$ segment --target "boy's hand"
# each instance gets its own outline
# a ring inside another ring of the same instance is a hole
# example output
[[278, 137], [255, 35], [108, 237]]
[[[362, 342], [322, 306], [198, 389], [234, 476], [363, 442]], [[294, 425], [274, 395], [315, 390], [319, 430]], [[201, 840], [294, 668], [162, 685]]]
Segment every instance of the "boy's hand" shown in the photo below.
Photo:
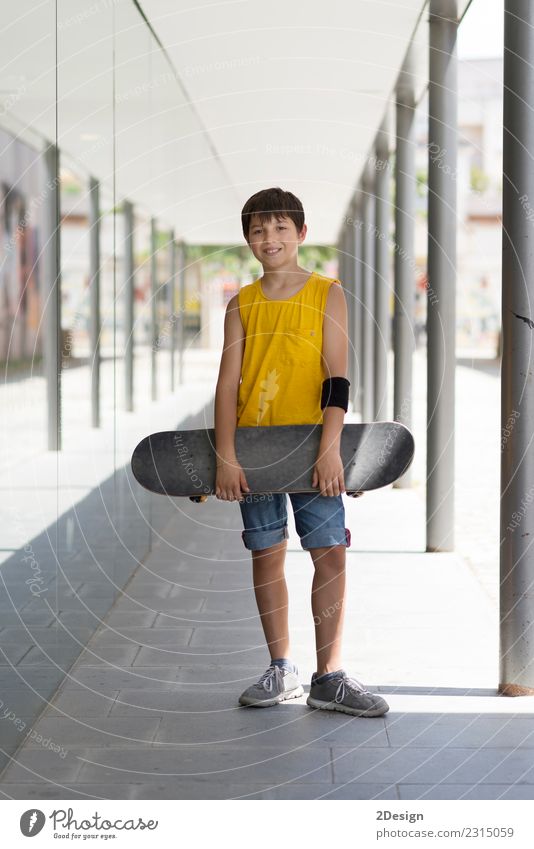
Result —
[[236, 500], [243, 501], [243, 492], [250, 492], [244, 472], [238, 460], [232, 462], [228, 461], [222, 461], [217, 463], [215, 492], [217, 499], [233, 501]]
[[330, 449], [322, 450], [315, 464], [312, 479], [312, 486], [320, 489], [321, 495], [326, 496], [335, 496], [345, 492], [344, 475], [344, 471], [340, 453], [336, 447]]

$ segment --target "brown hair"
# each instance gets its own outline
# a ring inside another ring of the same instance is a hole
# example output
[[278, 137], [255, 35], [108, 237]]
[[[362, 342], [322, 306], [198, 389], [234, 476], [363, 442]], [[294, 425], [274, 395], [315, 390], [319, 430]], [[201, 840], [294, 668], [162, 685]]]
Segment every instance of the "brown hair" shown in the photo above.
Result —
[[305, 224], [305, 217], [302, 203], [293, 193], [283, 190], [279, 187], [272, 187], [258, 192], [251, 196], [244, 205], [241, 214], [242, 226], [245, 239], [249, 242], [249, 232], [252, 216], [257, 215], [262, 223], [267, 220], [271, 219], [273, 215], [279, 220], [284, 216], [290, 218], [294, 223], [299, 234]]

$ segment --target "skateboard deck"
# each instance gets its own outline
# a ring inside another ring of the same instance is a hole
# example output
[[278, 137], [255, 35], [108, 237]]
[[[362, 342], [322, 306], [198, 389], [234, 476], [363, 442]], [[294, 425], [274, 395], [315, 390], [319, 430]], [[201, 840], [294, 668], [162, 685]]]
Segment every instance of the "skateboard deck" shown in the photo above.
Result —
[[[322, 425], [303, 425], [237, 427], [235, 433], [236, 456], [244, 471], [251, 494], [276, 493], [318, 492], [320, 488], [311, 486], [314, 467], [318, 455]], [[131, 461], [133, 475], [143, 487], [155, 493], [201, 501], [215, 493], [216, 464], [215, 431], [210, 429], [157, 432], [145, 437], [134, 450]], [[414, 451], [414, 439], [408, 428], [398, 422], [381, 421], [371, 423], [345, 424], [341, 435], [340, 452], [344, 469], [344, 481], [347, 494], [376, 489], [388, 485], [402, 476], [412, 462]]]

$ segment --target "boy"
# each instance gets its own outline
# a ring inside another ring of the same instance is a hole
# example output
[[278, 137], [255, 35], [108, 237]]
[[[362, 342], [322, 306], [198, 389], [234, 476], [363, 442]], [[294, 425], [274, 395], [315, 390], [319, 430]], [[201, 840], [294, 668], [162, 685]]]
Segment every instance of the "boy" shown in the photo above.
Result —
[[238, 700], [243, 705], [266, 707], [303, 695], [296, 665], [291, 661], [288, 628], [288, 596], [284, 573], [287, 533], [286, 493], [243, 496], [250, 490], [234, 449], [235, 428], [240, 426], [322, 424], [321, 441], [311, 484], [321, 492], [289, 494], [302, 547], [309, 551], [315, 568], [311, 594], [316, 636], [317, 670], [312, 676], [308, 706], [363, 716], [380, 716], [387, 712], [389, 705], [341, 668], [341, 646], [345, 584], [345, 549], [350, 543], [350, 530], [345, 528], [343, 467], [340, 455], [340, 437], [348, 405], [347, 354], [347, 307], [340, 281], [309, 272], [298, 265], [298, 246], [304, 241], [307, 231], [302, 204], [292, 193], [273, 187], [252, 195], [242, 209], [242, 226], [246, 241], [263, 268], [263, 277], [244, 287], [228, 303], [225, 319], [225, 335], [215, 398], [215, 424], [217, 463], [216, 498], [239, 502], [244, 526], [243, 543], [252, 553], [255, 595], [262, 625], [271, 656], [271, 664], [257, 682], [246, 689]]

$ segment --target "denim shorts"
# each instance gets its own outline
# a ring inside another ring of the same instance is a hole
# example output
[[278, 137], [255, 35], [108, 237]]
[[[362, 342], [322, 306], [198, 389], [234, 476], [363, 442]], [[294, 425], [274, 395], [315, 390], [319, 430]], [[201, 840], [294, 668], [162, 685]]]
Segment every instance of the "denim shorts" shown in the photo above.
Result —
[[[351, 541], [350, 530], [345, 527], [345, 511], [342, 495], [332, 496], [324, 496], [317, 492], [310, 493], [290, 493], [296, 528], [303, 549], [340, 545], [349, 546]], [[244, 494], [242, 503], [238, 501], [242, 516], [244, 528], [242, 538], [246, 549], [258, 550], [270, 547], [288, 538], [287, 513], [287, 493]]]

